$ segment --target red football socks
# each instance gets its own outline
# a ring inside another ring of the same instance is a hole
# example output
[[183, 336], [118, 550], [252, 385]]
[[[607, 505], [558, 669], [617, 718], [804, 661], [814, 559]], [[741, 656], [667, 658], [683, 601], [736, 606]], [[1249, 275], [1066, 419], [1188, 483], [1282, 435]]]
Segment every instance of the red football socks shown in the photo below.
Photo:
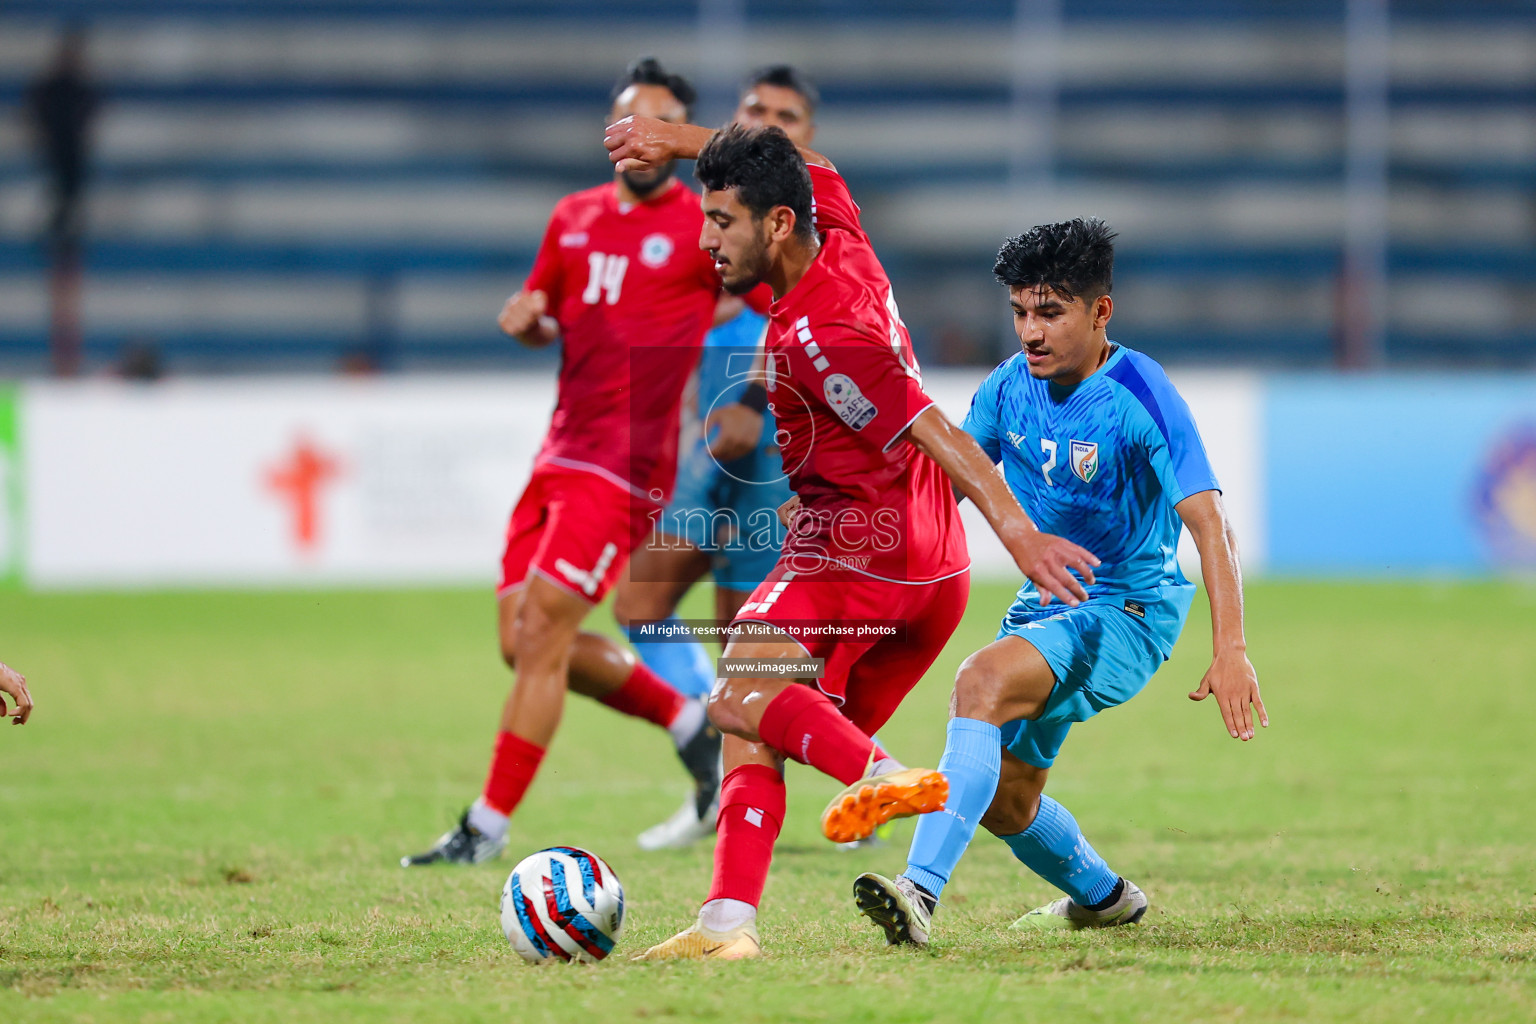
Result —
[[759, 904], [768, 874], [773, 850], [786, 811], [785, 781], [776, 769], [761, 764], [748, 764], [737, 767], [727, 774], [722, 786], [712, 884], [707, 900], [736, 899], [755, 906]]
[[504, 730], [498, 734], [492, 762], [481, 798], [487, 807], [508, 817], [520, 802], [532, 781], [545, 753], [545, 749]]
[[785, 756], [816, 768], [848, 786], [864, 777], [872, 764], [873, 741], [842, 715], [824, 694], [806, 685], [792, 685], [783, 691], [766, 706], [757, 731], [764, 742]]
[[647, 720], [663, 728], [668, 728], [686, 704], [686, 697], [642, 663], [637, 662], [633, 670], [620, 688], [600, 698], [600, 702], [622, 713]]

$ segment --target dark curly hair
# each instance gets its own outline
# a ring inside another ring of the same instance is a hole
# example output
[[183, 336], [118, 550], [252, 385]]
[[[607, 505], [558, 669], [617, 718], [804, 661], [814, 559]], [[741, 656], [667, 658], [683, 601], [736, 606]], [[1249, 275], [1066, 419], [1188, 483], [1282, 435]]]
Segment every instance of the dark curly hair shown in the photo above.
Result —
[[694, 86], [684, 76], [668, 72], [655, 57], [645, 56], [633, 61], [615, 83], [610, 96], [610, 102], [615, 101], [630, 85], [655, 85], [667, 88], [684, 107], [686, 117], [691, 120], [697, 92]]
[[1010, 288], [1048, 288], [1068, 302], [1079, 296], [1089, 299], [1110, 293], [1112, 288], [1115, 234], [1102, 220], [1095, 218], [1079, 218], [1068, 221], [1036, 226], [1022, 234], [1008, 239], [998, 252], [993, 272], [1000, 282]]
[[705, 189], [711, 191], [735, 189], [742, 204], [750, 210], [755, 220], [759, 220], [775, 207], [787, 206], [796, 214], [795, 233], [807, 241], [814, 237], [812, 184], [807, 168], [796, 147], [782, 130], [775, 126], [753, 127], [733, 124], [717, 132], [703, 148], [697, 159], [696, 174]]

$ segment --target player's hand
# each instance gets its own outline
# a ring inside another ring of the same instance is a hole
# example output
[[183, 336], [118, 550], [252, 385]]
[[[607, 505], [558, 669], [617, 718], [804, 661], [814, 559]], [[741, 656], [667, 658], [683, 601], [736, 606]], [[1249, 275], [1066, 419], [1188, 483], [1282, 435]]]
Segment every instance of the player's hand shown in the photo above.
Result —
[[781, 525], [788, 528], [799, 509], [801, 502], [798, 494], [792, 494], [790, 498], [778, 507], [777, 514]]
[[545, 292], [538, 290], [518, 292], [508, 299], [497, 318], [498, 325], [503, 332], [527, 344], [537, 346], [547, 344], [553, 338], [542, 323], [547, 309], [548, 298]]
[[631, 115], [608, 126], [605, 131], [604, 144], [609, 152], [610, 160], [619, 172], [646, 170], [666, 163], [680, 156], [681, 126], [654, 118]]
[[1215, 695], [1223, 719], [1230, 736], [1245, 741], [1252, 739], [1256, 733], [1253, 726], [1255, 711], [1260, 725], [1267, 728], [1269, 721], [1261, 698], [1255, 670], [1244, 652], [1233, 650], [1218, 654], [1197, 690], [1188, 694], [1192, 701], [1202, 701], [1209, 695]]
[[705, 437], [710, 438], [708, 450], [717, 461], [726, 462], [740, 458], [752, 452], [760, 442], [765, 418], [760, 412], [740, 403], [729, 403], [718, 406], [708, 414], [705, 424]]
[[[1092, 568], [1100, 564], [1100, 560], [1084, 548], [1060, 536], [1045, 533], [1031, 527], [1002, 539], [1020, 569], [1037, 587], [1041, 595], [1041, 606], [1047, 606], [1053, 598], [1074, 607], [1089, 598], [1085, 587], [1096, 582]], [[1074, 568], [1081, 577], [1073, 575]]]
[[[0, 662], [0, 717], [11, 717], [14, 725], [22, 725], [28, 721], [34, 705], [23, 676]], [[3, 695], [9, 695], [15, 704], [15, 709], [8, 709]]]

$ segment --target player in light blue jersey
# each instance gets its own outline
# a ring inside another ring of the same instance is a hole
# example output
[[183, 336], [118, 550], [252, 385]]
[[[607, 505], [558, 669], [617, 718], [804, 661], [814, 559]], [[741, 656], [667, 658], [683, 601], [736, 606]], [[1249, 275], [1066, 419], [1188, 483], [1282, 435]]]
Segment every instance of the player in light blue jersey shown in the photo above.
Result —
[[[706, 336], [697, 373], [693, 416], [685, 426], [674, 493], [649, 544], [636, 551], [615, 596], [614, 613], [620, 624], [630, 629], [631, 642], [646, 665], [688, 696], [706, 697], [715, 682], [714, 666], [703, 644], [690, 639], [674, 612], [685, 593], [707, 572], [714, 578], [716, 620], [724, 627], [778, 560], [785, 532], [775, 511], [791, 494], [778, 452], [774, 419], [767, 413], [761, 350], [767, 318], [743, 306], [739, 299], [723, 298], [721, 320]], [[734, 120], [741, 124], [778, 126], [799, 146], [810, 146], [815, 134], [816, 86], [793, 67], [778, 64], [755, 70], [744, 82]], [[693, 794], [672, 817], [640, 834], [639, 843], [645, 849], [683, 847], [714, 831], [716, 808]], [[662, 639], [648, 640], [660, 625]]]
[[1234, 535], [1225, 515], [1220, 490], [1189, 409], [1154, 359], [1109, 341], [1114, 234], [1099, 220], [1076, 220], [1037, 227], [1003, 245], [994, 270], [1009, 294], [1021, 350], [994, 370], [979, 387], [963, 426], [1002, 467], [1005, 479], [1038, 529], [1074, 541], [1098, 557], [1068, 584], [1075, 597], [1065, 608], [1027, 581], [1006, 613], [995, 641], [969, 657], [959, 669], [941, 769], [951, 783], [946, 807], [919, 820], [904, 873], [893, 880], [867, 873], [854, 882], [855, 903], [885, 931], [888, 943], [927, 943], [933, 909], [979, 824], [1003, 840], [1023, 864], [1067, 894], [1015, 920], [1014, 928], [1082, 928], [1136, 923], [1149, 905], [1145, 893], [1110, 869], [1084, 837], [1071, 813], [1042, 791], [1050, 768], [1071, 726], [1136, 695], [1173, 651], [1195, 592], [1175, 561], [1181, 524], [1189, 529], [1198, 549], [1212, 613], [1214, 658], [1192, 700], [1214, 696], [1231, 737], [1252, 739], [1254, 720], [1268, 724], [1243, 634], [1241, 578]]

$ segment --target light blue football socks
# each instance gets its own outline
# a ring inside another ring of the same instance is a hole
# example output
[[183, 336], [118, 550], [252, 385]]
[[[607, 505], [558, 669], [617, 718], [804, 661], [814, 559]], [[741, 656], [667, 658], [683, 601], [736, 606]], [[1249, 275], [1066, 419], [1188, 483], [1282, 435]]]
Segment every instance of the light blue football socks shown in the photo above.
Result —
[[1107, 899], [1117, 885], [1118, 877], [1085, 839], [1074, 817], [1062, 804], [1042, 794], [1035, 819], [1024, 832], [1002, 837], [1019, 861], [1046, 880], [1059, 888], [1081, 906], [1093, 906]]
[[[938, 767], [949, 781], [950, 791], [944, 810], [919, 817], [904, 875], [937, 899], [972, 839], [980, 819], [990, 805], [997, 788], [1001, 765], [1001, 730], [981, 720], [956, 717], [949, 722], [945, 750]], [[1001, 837], [1019, 861], [1083, 906], [1097, 905], [1113, 894], [1119, 878], [1086, 840], [1070, 811], [1050, 797], [1042, 794], [1035, 820], [1022, 833]]]
[[[645, 665], [687, 697], [703, 699], [709, 694], [715, 681], [715, 667], [702, 643], [695, 640], [686, 641], [673, 639], [661, 641], [631, 641], [636, 652]], [[665, 636], [682, 637], [687, 629], [674, 614], [659, 624]]]
[[980, 818], [989, 808], [998, 785], [1001, 765], [1001, 731], [997, 726], [975, 719], [956, 717], [949, 721], [945, 749], [937, 768], [949, 781], [949, 794], [943, 810], [923, 815], [918, 820], [904, 875], [937, 898], [973, 837]]

